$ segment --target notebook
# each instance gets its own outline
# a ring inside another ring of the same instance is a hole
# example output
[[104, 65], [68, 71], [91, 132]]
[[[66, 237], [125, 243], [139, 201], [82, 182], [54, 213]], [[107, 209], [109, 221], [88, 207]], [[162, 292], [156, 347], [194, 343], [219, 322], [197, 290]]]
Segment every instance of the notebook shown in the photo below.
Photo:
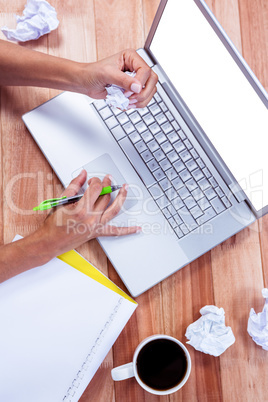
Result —
[[1, 324], [0, 341], [0, 401], [41, 402], [78, 401], [90, 381], [137, 306], [135, 302], [104, 275], [73, 250], [41, 267], [34, 268], [6, 281], [0, 285], [0, 320]]

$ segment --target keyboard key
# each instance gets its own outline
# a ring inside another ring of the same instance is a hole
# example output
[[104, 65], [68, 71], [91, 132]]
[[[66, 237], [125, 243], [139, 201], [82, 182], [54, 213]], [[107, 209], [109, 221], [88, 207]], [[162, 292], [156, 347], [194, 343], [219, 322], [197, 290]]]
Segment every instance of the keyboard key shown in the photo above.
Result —
[[224, 195], [224, 193], [220, 187], [216, 187], [215, 189], [216, 193], [220, 196], [218, 197], [223, 197]]
[[157, 150], [158, 148], [159, 150], [159, 145], [156, 140], [153, 140], [149, 142], [148, 141], [147, 145], [151, 152], [153, 152]]
[[161, 144], [161, 147], [163, 151], [167, 154], [169, 152], [173, 149], [172, 146], [169, 141], [165, 141], [165, 142]]
[[153, 137], [149, 130], [148, 130], [143, 133], [141, 135], [143, 139], [146, 143], [154, 139], [153, 138]]
[[187, 186], [185, 186], [181, 187], [178, 191], [178, 193], [182, 200], [183, 200], [189, 196], [190, 196], [190, 194], [187, 188], [185, 187]]
[[188, 140], [190, 139], [186, 139], [184, 142], [184, 144], [189, 151], [192, 147], [192, 145], [190, 141]]
[[191, 149], [190, 152], [192, 156], [194, 159], [198, 159], [199, 157], [199, 156], [196, 150], [195, 149]]
[[228, 200], [226, 196], [225, 196], [221, 199], [222, 201], [226, 207], [227, 208], [229, 208], [231, 205], [230, 201]]
[[176, 161], [173, 166], [174, 166], [174, 167], [178, 173], [186, 168], [185, 167], [185, 166], [183, 162], [179, 159], [179, 160]]
[[205, 195], [208, 199], [208, 200], [212, 200], [217, 195], [213, 188], [209, 187], [211, 188], [208, 188], [208, 189], [204, 191]]
[[173, 126], [168, 122], [164, 123], [161, 127], [164, 133], [167, 134], [173, 130]]
[[180, 127], [178, 123], [176, 122], [178, 121], [172, 121], [172, 125], [175, 130], [178, 131], [180, 130]]
[[162, 132], [158, 133], [156, 136], [155, 134], [155, 138], [159, 144], [161, 144], [166, 141], [166, 137], [164, 133]]
[[123, 124], [123, 128], [127, 134], [131, 134], [130, 133], [135, 130], [135, 128], [130, 121], [124, 125]]
[[182, 186], [183, 188], [184, 184], [180, 177], [178, 175], [176, 178], [172, 180], [172, 183], [176, 190], [179, 190]]
[[162, 159], [164, 160], [160, 161], [160, 164], [161, 168], [165, 171], [172, 167], [168, 159]]
[[177, 174], [175, 170], [173, 169], [175, 168], [172, 168], [166, 171], [166, 176], [170, 179], [168, 180], [172, 180], [177, 177]]
[[202, 210], [203, 211], [210, 207], [211, 206], [209, 202], [206, 198], [207, 197], [205, 197], [201, 198], [198, 202], [198, 204]]
[[93, 101], [95, 102], [93, 103], [96, 108], [98, 111], [103, 108], [107, 106], [107, 104], [105, 100], [104, 99], [100, 99], [100, 100]]
[[197, 225], [194, 219], [189, 212], [186, 207], [182, 207], [178, 212], [179, 215], [182, 220], [188, 229], [188, 230], [192, 230], [196, 228], [197, 226]]
[[174, 228], [178, 225], [177, 224], [174, 218], [171, 216], [168, 220], [170, 224], [172, 227], [173, 228]]
[[188, 170], [192, 172], [194, 170], [198, 167], [196, 163], [193, 159], [190, 159], [190, 160], [186, 162], [186, 167], [187, 165]]
[[220, 199], [221, 198], [216, 197], [211, 200], [211, 204], [213, 207], [216, 213], [218, 214], [222, 212], [226, 209], [224, 205]]
[[175, 119], [174, 118], [171, 112], [169, 111], [168, 110], [165, 114], [167, 119], [171, 122]]
[[208, 178], [212, 175], [211, 174], [208, 168], [206, 166], [203, 170], [204, 175]]
[[207, 179], [204, 178], [198, 181], [198, 183], [199, 187], [204, 191], [211, 186], [210, 185], [210, 184]]
[[132, 132], [129, 136], [129, 137], [134, 144], [139, 141], [141, 140], [141, 138], [137, 131]]
[[200, 168], [202, 169], [206, 166], [205, 165], [201, 158], [198, 158], [196, 161]]
[[163, 190], [164, 191], [165, 191], [172, 186], [171, 185], [171, 184], [169, 180], [167, 179], [169, 178], [165, 178], [159, 182], [159, 184]]
[[161, 171], [163, 170], [159, 168], [158, 170], [157, 168], [157, 170], [153, 172], [153, 174], [157, 181], [159, 181], [163, 179], [164, 177], [165, 179], [165, 175], [163, 171]]
[[193, 219], [196, 219], [202, 215], [203, 215], [203, 213], [201, 209], [200, 209], [198, 205], [195, 205], [190, 211], [191, 215], [195, 218]]
[[162, 211], [164, 215], [167, 219], [171, 217], [171, 215], [168, 209], [169, 208], [164, 208]]
[[113, 114], [109, 107], [107, 106], [105, 107], [100, 110], [99, 109], [99, 114], [100, 114], [103, 120], [105, 120], [113, 115]]
[[184, 143], [180, 140], [175, 143], [173, 145], [177, 152], [181, 152], [182, 151], [185, 149]]
[[142, 159], [146, 162], [147, 162], [153, 158], [153, 156], [149, 150], [147, 150], [142, 153], [141, 154]]
[[179, 196], [177, 197], [176, 198], [172, 200], [172, 204], [176, 210], [177, 211], [181, 209], [183, 206], [184, 208], [184, 204], [181, 198]]
[[183, 225], [180, 225], [179, 229], [180, 227], [180, 229], [183, 233], [185, 235], [189, 233], [189, 231], [186, 225], [185, 224], [181, 224]]
[[163, 112], [166, 112], [168, 109], [164, 102], [163, 101], [159, 103], [159, 105]]
[[105, 122], [107, 125], [109, 129], [111, 129], [118, 125], [118, 123], [117, 119], [113, 116], [111, 116], [111, 117], [105, 120]]
[[130, 113], [129, 117], [133, 124], [136, 124], [141, 121], [141, 117], [138, 112], [135, 112], [131, 114]]
[[143, 119], [145, 123], [147, 126], [153, 123], [154, 121], [155, 123], [155, 120], [151, 113], [149, 113], [143, 117]]
[[192, 195], [195, 199], [197, 201], [204, 197], [204, 195], [202, 191], [198, 186], [196, 189], [192, 191]]
[[137, 112], [141, 115], [139, 116], [143, 116], [146, 115], [149, 111], [147, 107], [143, 107], [145, 108], [141, 108], [137, 109]]
[[167, 120], [166, 115], [163, 113], [159, 113], [155, 118], [158, 124], [160, 125], [166, 122]]
[[177, 225], [181, 225], [183, 223], [179, 215], [176, 213], [173, 217], [177, 224]]
[[174, 228], [174, 232], [176, 233], [179, 238], [183, 237], [184, 235], [182, 231], [181, 231], [179, 227], [175, 227], [177, 228]]
[[190, 180], [188, 180], [185, 184], [190, 192], [191, 192], [198, 187], [197, 184], [193, 178], [190, 178]]
[[169, 140], [172, 144], [178, 140], [179, 138], [178, 134], [174, 131], [173, 131], [171, 132], [167, 135], [167, 136]]
[[141, 153], [146, 150], [147, 150], [147, 147], [145, 143], [142, 140], [140, 141], [136, 143], [135, 142], [135, 147], [139, 153]]
[[138, 132], [141, 133], [142, 133], [147, 130], [147, 127], [143, 121], [140, 122], [135, 125], [135, 126]]
[[176, 151], [174, 150], [170, 152], [167, 155], [167, 157], [172, 164], [177, 160], [179, 159], [179, 157]]
[[130, 141], [129, 138], [125, 137], [119, 141], [119, 145], [120, 145], [130, 161], [135, 168], [138, 173], [145, 184], [148, 187], [155, 183], [155, 180], [148, 168], [144, 163], [140, 156]]
[[171, 202], [174, 198], [178, 197], [177, 196], [177, 191], [172, 187], [170, 188], [166, 191], [166, 195]]
[[111, 130], [111, 131], [113, 135], [117, 141], [121, 140], [122, 138], [126, 136], [126, 134], [120, 125], [117, 126]]
[[[152, 106], [149, 106], [149, 110], [150, 110], [153, 116], [154, 116], [159, 113], [161, 112], [161, 110], [158, 104], [156, 103], [155, 102]], [[150, 105], [150, 103], [148, 104]]]
[[157, 183], [155, 184], [149, 188], [149, 190], [151, 194], [154, 199], [157, 199], [163, 195], [163, 192]]
[[218, 186], [218, 184], [214, 177], [210, 177], [209, 180], [210, 183], [213, 188], [214, 186], [214, 188]]
[[171, 203], [167, 208], [172, 216], [176, 215], [177, 213], [177, 211]]
[[185, 169], [179, 173], [180, 176], [183, 181], [185, 182], [191, 178], [191, 176], [190, 172], [186, 169]]
[[184, 163], [190, 159], [191, 159], [191, 155], [189, 151], [187, 150], [184, 151], [179, 153], [180, 157], [183, 161]]
[[156, 135], [160, 130], [160, 128], [158, 124], [157, 123], [153, 123], [153, 124], [149, 126], [149, 128], [153, 135]]
[[159, 168], [159, 165], [154, 158], [152, 159], [148, 162], [147, 161], [147, 165], [151, 172], [152, 172]]
[[209, 220], [216, 216], [216, 213], [212, 207], [209, 208], [205, 210], [203, 215], [198, 218], [196, 219], [198, 220], [196, 220], [199, 225], [201, 225], [205, 223]]
[[184, 201], [184, 203], [188, 209], [190, 209], [197, 205], [193, 197], [191, 196], [187, 197]]
[[159, 162], [166, 157], [165, 156], [165, 155], [161, 149], [158, 150], [153, 153], [153, 154], [156, 160]]
[[157, 203], [160, 209], [162, 209], [168, 206], [170, 203], [165, 195], [162, 196], [156, 200]]
[[163, 100], [162, 99], [158, 92], [156, 92], [154, 96], [155, 101], [158, 103], [159, 103]]
[[204, 177], [203, 172], [199, 169], [195, 169], [197, 170], [192, 171], [192, 175], [196, 181], [198, 181]]
[[129, 119], [126, 113], [122, 113], [118, 115], [117, 118], [122, 126], [124, 124], [130, 121], [129, 120]]
[[180, 130], [179, 129], [178, 134], [182, 140], [185, 140], [187, 138], [184, 132], [182, 131], [184, 130]]

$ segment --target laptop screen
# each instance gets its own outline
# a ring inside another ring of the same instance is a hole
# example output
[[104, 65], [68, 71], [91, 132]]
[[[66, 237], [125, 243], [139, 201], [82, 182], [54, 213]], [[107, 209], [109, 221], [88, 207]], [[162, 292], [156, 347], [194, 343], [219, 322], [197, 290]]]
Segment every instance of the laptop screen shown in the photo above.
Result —
[[243, 189], [257, 211], [268, 204], [268, 161], [267, 150], [265, 146], [268, 132], [268, 110], [256, 93], [222, 43], [193, 0], [169, 0], [167, 3], [150, 46], [151, 51], [219, 153]]

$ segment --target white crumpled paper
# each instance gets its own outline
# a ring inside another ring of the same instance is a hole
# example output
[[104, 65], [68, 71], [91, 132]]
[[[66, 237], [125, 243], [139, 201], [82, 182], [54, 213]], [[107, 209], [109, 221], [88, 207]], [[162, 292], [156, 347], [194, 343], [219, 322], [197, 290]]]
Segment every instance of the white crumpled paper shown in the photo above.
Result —
[[[128, 97], [127, 97], [125, 95], [125, 89], [115, 85], [110, 85], [104, 88], [107, 90], [106, 103], [111, 107], [118, 108], [122, 110], [127, 110], [129, 105], [129, 100], [128, 98], [129, 97], [134, 93], [132, 92], [128, 91]], [[136, 74], [135, 71], [131, 72], [124, 72], [134, 78]]]
[[187, 343], [194, 347], [196, 350], [215, 356], [219, 356], [230, 346], [235, 342], [235, 338], [231, 328], [225, 326], [225, 314], [224, 309], [212, 305], [210, 306], [206, 306], [200, 309], [201, 317], [196, 321], [188, 326], [185, 336], [190, 340]]
[[268, 350], [268, 289], [264, 288], [262, 291], [262, 295], [265, 299], [265, 303], [263, 309], [263, 311], [257, 314], [253, 308], [250, 311], [247, 330], [249, 334], [257, 345], [262, 346], [263, 350]]
[[2, 27], [2, 31], [9, 40], [21, 42], [37, 39], [41, 36], [46, 34], [57, 28], [59, 24], [59, 22], [57, 18], [57, 14], [54, 7], [51, 6], [47, 1], [43, 0], [28, 0], [23, 12], [23, 16], [15, 16], [17, 21], [17, 25], [16, 29], [10, 29], [6, 27]]

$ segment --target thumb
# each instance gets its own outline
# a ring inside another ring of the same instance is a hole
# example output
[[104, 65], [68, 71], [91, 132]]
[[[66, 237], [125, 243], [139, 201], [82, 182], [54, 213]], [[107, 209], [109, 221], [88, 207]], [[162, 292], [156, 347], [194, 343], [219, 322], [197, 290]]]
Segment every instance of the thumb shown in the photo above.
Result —
[[134, 77], [132, 77], [124, 72], [123, 72], [119, 70], [115, 70], [117, 71], [113, 71], [113, 73], [111, 77], [111, 84], [117, 85], [117, 86], [121, 87], [127, 91], [130, 91], [136, 93], [140, 93], [142, 89], [142, 85], [139, 80]]

